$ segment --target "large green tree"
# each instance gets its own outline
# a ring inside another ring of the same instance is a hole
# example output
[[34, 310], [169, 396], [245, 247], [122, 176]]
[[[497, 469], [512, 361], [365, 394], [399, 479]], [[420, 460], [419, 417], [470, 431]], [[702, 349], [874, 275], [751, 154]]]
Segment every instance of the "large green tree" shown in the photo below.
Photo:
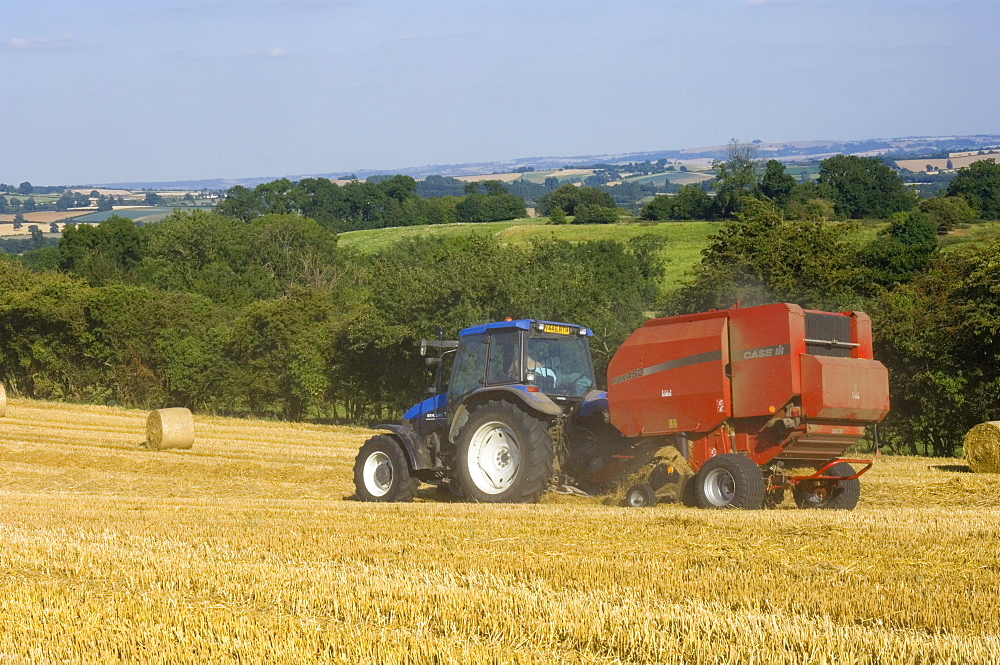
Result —
[[1000, 167], [993, 158], [977, 161], [966, 167], [959, 169], [946, 191], [948, 196], [961, 196], [965, 198], [983, 219], [1000, 219]]
[[576, 206], [581, 204], [594, 205], [611, 208], [617, 207], [614, 199], [607, 192], [595, 187], [582, 186], [578, 187], [571, 184], [565, 184], [552, 191], [545, 194], [538, 199], [538, 213], [544, 216], [548, 216], [554, 207], [560, 207], [567, 215], [574, 215]]
[[837, 214], [856, 219], [868, 217], [887, 218], [893, 213], [911, 210], [917, 203], [916, 195], [907, 189], [901, 178], [887, 165], [878, 158], [849, 155], [837, 155], [821, 161], [819, 181], [820, 185], [834, 202]]
[[787, 203], [796, 185], [795, 178], [786, 173], [784, 164], [772, 159], [767, 161], [764, 172], [760, 179], [759, 190], [762, 194], [774, 200], [783, 205]]
[[702, 260], [693, 270], [692, 279], [671, 297], [669, 308], [674, 314], [728, 307], [739, 301], [747, 306], [778, 301], [792, 302], [811, 307], [839, 306], [849, 300], [854, 279], [853, 249], [845, 243], [843, 230], [837, 226], [820, 222], [784, 220], [774, 202], [746, 197], [743, 210], [711, 237], [709, 246], [702, 251]]
[[753, 195], [758, 189], [758, 172], [761, 167], [757, 147], [752, 144], [741, 143], [733, 138], [727, 149], [727, 160], [713, 162], [713, 169], [717, 174], [711, 185], [716, 192], [714, 200], [715, 214], [720, 217], [731, 217], [741, 209], [743, 198]]
[[711, 216], [712, 206], [712, 199], [698, 184], [683, 185], [675, 195], [662, 195], [654, 197], [640, 212], [640, 216], [644, 219], [661, 221], [666, 220], [684, 220], [707, 219]]
[[996, 259], [1000, 251], [1000, 237], [939, 257], [929, 269], [912, 281], [884, 293], [873, 305], [877, 357], [889, 367], [892, 409], [884, 428], [894, 446], [904, 452], [945, 456], [955, 456], [965, 432], [975, 424], [995, 418], [1000, 409], [1000, 303], [1000, 266]]

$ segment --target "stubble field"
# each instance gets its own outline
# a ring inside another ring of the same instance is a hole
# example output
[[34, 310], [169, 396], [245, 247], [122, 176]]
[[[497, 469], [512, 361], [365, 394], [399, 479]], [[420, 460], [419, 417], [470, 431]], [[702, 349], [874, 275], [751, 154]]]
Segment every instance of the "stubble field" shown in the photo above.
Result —
[[790, 503], [764, 512], [712, 512], [667, 505], [637, 510], [605, 505], [600, 500], [550, 495], [538, 506], [486, 506], [453, 502], [428, 488], [414, 504], [375, 505], [350, 501], [352, 459], [368, 430], [196, 417], [197, 442], [191, 451], [150, 452], [137, 447], [144, 437], [145, 412], [14, 400], [0, 423], [0, 659], [4, 662], [270, 662], [853, 663], [998, 662], [1000, 626], [1000, 476], [966, 474], [948, 467], [956, 460], [886, 458], [862, 479], [862, 502], [853, 513], [796, 510]]

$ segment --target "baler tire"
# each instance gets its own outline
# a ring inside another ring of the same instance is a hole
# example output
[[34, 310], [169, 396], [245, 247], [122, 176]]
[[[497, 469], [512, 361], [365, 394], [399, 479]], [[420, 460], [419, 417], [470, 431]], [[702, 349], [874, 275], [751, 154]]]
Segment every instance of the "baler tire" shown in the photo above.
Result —
[[649, 485], [645, 483], [639, 483], [631, 487], [626, 491], [623, 503], [624, 506], [636, 508], [651, 507], [657, 503], [657, 498], [655, 490]]
[[412, 474], [406, 455], [399, 442], [388, 434], [380, 434], [370, 438], [363, 444], [356, 457], [354, 467], [354, 480], [357, 497], [363, 501], [376, 502], [410, 502], [414, 498], [419, 482]]
[[760, 509], [763, 505], [766, 487], [760, 467], [746, 456], [733, 453], [727, 453], [714, 456], [704, 463], [695, 478], [697, 499], [700, 507], [710, 509], [735, 508], [753, 510]]
[[[839, 481], [826, 497], [822, 498], [811, 492], [799, 482], [793, 489], [793, 495], [796, 505], [800, 508], [811, 508], [835, 510], [852, 510], [857, 506], [860, 496], [860, 481], [857, 477], [852, 479]], [[857, 473], [852, 466], [845, 462], [840, 462], [829, 468], [824, 474], [829, 476], [848, 477]]]
[[697, 476], [690, 475], [681, 479], [681, 488], [679, 494], [679, 499], [682, 505], [693, 508], [699, 507], [696, 485], [697, 487]]
[[466, 500], [483, 503], [537, 503], [552, 477], [555, 458], [555, 447], [547, 424], [511, 403], [503, 400], [491, 400], [473, 409], [458, 435], [454, 467], [454, 472]]

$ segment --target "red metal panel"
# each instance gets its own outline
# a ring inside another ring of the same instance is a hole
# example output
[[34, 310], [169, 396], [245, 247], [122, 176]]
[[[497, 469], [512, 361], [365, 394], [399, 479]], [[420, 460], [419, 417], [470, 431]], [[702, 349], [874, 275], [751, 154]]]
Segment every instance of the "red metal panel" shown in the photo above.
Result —
[[802, 404], [806, 417], [812, 419], [879, 422], [889, 411], [889, 394], [887, 370], [880, 362], [866, 359], [803, 355], [801, 359], [801, 368], [803, 391]]
[[799, 358], [805, 350], [805, 320], [802, 308], [793, 304], [780, 303], [743, 309], [730, 310], [730, 338], [732, 366], [733, 415], [738, 418], [768, 415], [779, 409], [801, 392]]
[[862, 312], [851, 312], [852, 319], [851, 324], [852, 342], [857, 343], [859, 346], [852, 350], [852, 358], [873, 359], [873, 353], [872, 334], [870, 317], [866, 314]]
[[729, 358], [726, 310], [698, 315], [662, 318], [649, 321], [631, 335], [613, 357], [608, 370], [608, 403], [612, 424], [627, 436], [666, 434], [680, 431], [705, 432], [712, 430], [731, 414], [730, 386], [724, 370]]

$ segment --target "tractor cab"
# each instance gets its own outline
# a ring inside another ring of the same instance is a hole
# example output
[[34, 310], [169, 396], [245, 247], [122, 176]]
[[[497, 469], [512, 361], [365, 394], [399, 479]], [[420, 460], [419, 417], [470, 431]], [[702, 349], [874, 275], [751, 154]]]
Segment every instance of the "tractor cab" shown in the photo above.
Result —
[[531, 393], [542, 393], [559, 403], [582, 398], [595, 384], [588, 342], [592, 332], [587, 328], [566, 324], [522, 319], [486, 324], [465, 329], [460, 334], [457, 356], [453, 366], [448, 390], [449, 402], [459, 402], [467, 395], [484, 387], [497, 386], [509, 386]]
[[[531, 403], [544, 399], [561, 407], [578, 402], [594, 388], [595, 382], [588, 341], [593, 331], [583, 326], [519, 318], [464, 328], [459, 335], [459, 340], [424, 340], [421, 344], [421, 355], [426, 356], [428, 365], [437, 368], [434, 386], [428, 390], [435, 395], [412, 407], [403, 416], [405, 421], [446, 420], [448, 412], [453, 410], [470, 396], [488, 390], [516, 391]], [[444, 385], [445, 358], [451, 353], [455, 354], [448, 383]], [[428, 356], [429, 349], [438, 349], [437, 356]]]

